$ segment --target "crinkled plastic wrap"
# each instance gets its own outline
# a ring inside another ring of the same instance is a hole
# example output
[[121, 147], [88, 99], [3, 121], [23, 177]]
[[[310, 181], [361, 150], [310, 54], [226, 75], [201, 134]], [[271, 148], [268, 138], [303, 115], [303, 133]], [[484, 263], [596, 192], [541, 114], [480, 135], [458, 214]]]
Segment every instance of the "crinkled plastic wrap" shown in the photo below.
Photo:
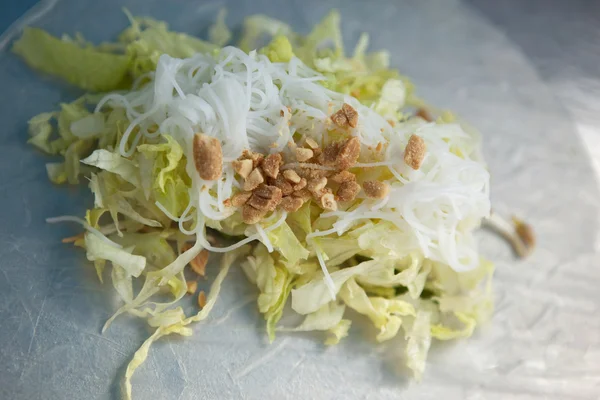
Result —
[[[438, 107], [452, 109], [482, 132], [485, 154], [493, 177], [492, 198], [496, 212], [521, 216], [536, 228], [538, 248], [528, 260], [516, 260], [503, 240], [483, 231], [479, 236], [483, 254], [497, 263], [495, 282], [496, 311], [492, 320], [467, 341], [434, 344], [422, 383], [410, 382], [407, 372], [397, 367], [402, 348], [397, 342], [375, 345], [373, 331], [366, 324], [354, 323], [349, 337], [333, 348], [325, 348], [318, 338], [304, 334], [280, 334], [270, 346], [255, 304], [256, 292], [237, 268], [225, 282], [221, 296], [209, 320], [193, 328], [196, 334], [188, 339], [169, 338], [154, 346], [148, 361], [134, 377], [134, 399], [299, 399], [437, 399], [594, 399], [600, 392], [600, 262], [598, 235], [599, 198], [596, 177], [580, 132], [593, 155], [599, 148], [593, 126], [582, 122], [580, 114], [562, 103], [581, 92], [543, 81], [529, 57], [502, 30], [485, 19], [472, 2], [322, 1], [177, 1], [139, 0], [94, 2], [67, 0], [42, 2], [2, 37], [0, 59], [2, 89], [0, 167], [0, 221], [0, 399], [111, 399], [119, 397], [119, 380], [125, 366], [149, 332], [141, 321], [125, 318], [116, 323], [102, 336], [99, 328], [118, 306], [108, 291], [97, 282], [82, 253], [60, 243], [60, 238], [74, 234], [73, 226], [48, 226], [43, 220], [51, 215], [80, 214], [91, 200], [85, 188], [57, 188], [47, 181], [44, 163], [48, 162], [25, 143], [27, 119], [79, 94], [49, 78], [37, 76], [8, 51], [8, 45], [24, 23], [40, 26], [54, 34], [82, 32], [89, 40], [99, 41], [117, 33], [128, 23], [120, 8], [126, 6], [134, 15], [150, 15], [170, 22], [174, 29], [202, 35], [221, 7], [229, 8], [228, 24], [238, 24], [246, 14], [264, 13], [287, 21], [303, 32], [334, 6], [341, 9], [346, 44], [354, 43], [362, 30], [371, 34], [371, 46], [392, 51], [392, 64], [414, 80], [419, 94]], [[216, 275], [216, 259], [207, 282]], [[546, 46], [561, 46], [549, 40]]]

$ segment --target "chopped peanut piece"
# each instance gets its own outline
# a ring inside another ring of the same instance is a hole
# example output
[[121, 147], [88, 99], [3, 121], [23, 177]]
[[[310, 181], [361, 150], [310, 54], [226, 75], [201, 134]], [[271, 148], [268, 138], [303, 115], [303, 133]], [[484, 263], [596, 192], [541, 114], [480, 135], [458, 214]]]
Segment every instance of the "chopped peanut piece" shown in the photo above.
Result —
[[64, 238], [60, 241], [63, 243], [73, 243], [79, 240], [84, 239], [84, 233], [82, 233], [69, 237]]
[[334, 166], [341, 170], [350, 169], [356, 162], [360, 154], [360, 141], [357, 137], [353, 137], [344, 141], [332, 143], [325, 148], [320, 158], [321, 163], [328, 166]]
[[200, 177], [205, 180], [215, 180], [220, 178], [222, 173], [222, 150], [220, 141], [213, 137], [199, 133], [194, 135], [193, 142], [193, 154], [195, 167]]
[[282, 191], [278, 187], [261, 184], [258, 188], [256, 188], [251, 197], [248, 201], [247, 204], [258, 210], [262, 210], [273, 211], [281, 201], [282, 197]]
[[348, 122], [348, 125], [353, 128], [357, 127], [358, 121], [358, 113], [353, 107], [346, 103], [345, 102], [342, 106], [342, 110], [344, 113]]
[[283, 176], [289, 181], [295, 183], [299, 183], [301, 179], [301, 178], [295, 171], [290, 169], [291, 170], [287, 170], [283, 171]]
[[337, 194], [337, 200], [342, 202], [354, 200], [356, 196], [360, 191], [360, 186], [357, 182], [353, 181], [348, 181], [341, 183], [338, 189]]
[[187, 289], [188, 290], [186, 290], [188, 294], [193, 294], [196, 292], [198, 285], [199, 284], [195, 281], [187, 281], [186, 283]]
[[281, 200], [280, 207], [280, 208], [287, 212], [292, 212], [296, 211], [300, 208], [301, 208], [304, 202], [302, 198], [290, 196], [286, 197], [285, 197]]
[[342, 183], [350, 181], [354, 181], [356, 180], [356, 176], [352, 173], [346, 170], [344, 170], [334, 175], [330, 178], [329, 179], [334, 182], [338, 183]]
[[301, 167], [296, 170], [296, 171], [301, 178], [304, 178], [308, 180], [320, 178], [330, 176], [333, 171], [326, 170], [322, 169], [317, 169]]
[[204, 249], [189, 263], [193, 271], [200, 276], [205, 277], [205, 271], [209, 256], [208, 250]]
[[318, 148], [319, 146], [317, 142], [314, 139], [310, 138], [306, 138], [305, 143], [313, 150]]
[[261, 164], [262, 169], [267, 177], [273, 178], [277, 178], [279, 171], [280, 166], [282, 162], [282, 158], [281, 154], [277, 153], [275, 154], [271, 154], [265, 158], [263, 160]]
[[266, 210], [259, 210], [255, 208], [248, 204], [245, 204], [242, 209], [242, 218], [244, 223], [249, 224], [254, 224], [258, 222], [265, 216], [268, 211]]
[[307, 187], [310, 192], [314, 194], [320, 193], [325, 187], [327, 184], [327, 178], [323, 177], [319, 178], [308, 181]]
[[378, 142], [378, 143], [375, 149], [378, 153], [379, 152], [381, 151], [383, 147], [383, 143], [382, 142]]
[[341, 109], [336, 112], [330, 116], [331, 121], [340, 128], [345, 129], [349, 126], [348, 121], [343, 111]]
[[312, 150], [303, 148], [296, 148], [296, 157], [297, 161], [302, 162], [306, 161], [312, 158], [314, 154]]
[[415, 116], [419, 117], [428, 122], [434, 121], [430, 113], [427, 109], [423, 108], [419, 108], [415, 114]]
[[405, 163], [415, 170], [419, 169], [424, 158], [426, 151], [426, 145], [423, 139], [419, 136], [414, 134], [410, 136], [410, 137], [407, 145], [405, 149], [404, 160]]
[[518, 237], [521, 241], [523, 245], [522, 251], [518, 252], [520, 257], [525, 257], [531, 253], [535, 247], [536, 241], [535, 234], [532, 227], [528, 224], [521, 220], [517, 218], [513, 217], [513, 223], [515, 228], [515, 232]]
[[[269, 185], [275, 186], [279, 188], [282, 192], [282, 196], [286, 196], [290, 194], [294, 191], [293, 185], [285, 179], [284, 174], [280, 174], [276, 179], [269, 179]], [[285, 172], [288, 170], [284, 171]]]
[[388, 195], [390, 188], [388, 184], [383, 182], [375, 181], [367, 181], [363, 183], [363, 189], [367, 197], [375, 199], [379, 199], [383, 198]]
[[244, 191], [251, 191], [255, 189], [259, 185], [264, 182], [264, 179], [260, 169], [256, 168], [249, 174], [244, 183], [243, 187]]
[[356, 137], [352, 137], [345, 142], [341, 147], [336, 159], [336, 165], [338, 169], [344, 170], [350, 168], [357, 162], [360, 152], [360, 140]]
[[253, 192], [238, 192], [231, 197], [231, 204], [235, 207], [240, 207], [246, 203], [251, 196]]
[[252, 160], [253, 164], [253, 168], [255, 168], [259, 166], [259, 165], [262, 161], [264, 157], [262, 154], [253, 152], [248, 150], [244, 150], [240, 159], [248, 159]]
[[245, 159], [241, 160], [237, 160], [232, 162], [232, 164], [234, 171], [240, 175], [244, 179], [248, 177], [253, 168], [253, 164], [252, 160], [248, 159]]
[[333, 211], [337, 210], [337, 204], [334, 197], [332, 193], [328, 193], [323, 195], [320, 199], [320, 203], [323, 209]]
[[301, 179], [293, 188], [294, 191], [298, 191], [305, 188], [307, 185], [307, 181], [305, 178], [301, 178]]
[[198, 305], [200, 308], [204, 308], [205, 307], [207, 302], [206, 295], [204, 291], [200, 291], [200, 292], [197, 299]]
[[355, 128], [358, 123], [358, 113], [353, 107], [346, 103], [342, 104], [342, 108], [335, 113], [330, 116], [330, 118], [334, 124], [343, 129], [347, 129], [349, 127]]
[[293, 192], [292, 196], [297, 197], [303, 200], [304, 201], [310, 200], [312, 197], [312, 195], [308, 189], [304, 188]]

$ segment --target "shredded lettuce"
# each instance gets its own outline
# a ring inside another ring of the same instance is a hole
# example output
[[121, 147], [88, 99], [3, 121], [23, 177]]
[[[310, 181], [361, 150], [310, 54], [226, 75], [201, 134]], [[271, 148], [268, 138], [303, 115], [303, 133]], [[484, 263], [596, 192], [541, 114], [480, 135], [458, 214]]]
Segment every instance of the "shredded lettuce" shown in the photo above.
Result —
[[13, 44], [13, 51], [24, 59], [27, 64], [35, 69], [48, 74], [55, 75], [67, 81], [84, 89], [95, 91], [104, 91], [113, 90], [122, 86], [127, 74], [131, 61], [130, 56], [109, 53], [88, 47], [82, 47], [73, 42], [61, 40], [40, 29], [27, 27], [24, 31], [22, 37]]

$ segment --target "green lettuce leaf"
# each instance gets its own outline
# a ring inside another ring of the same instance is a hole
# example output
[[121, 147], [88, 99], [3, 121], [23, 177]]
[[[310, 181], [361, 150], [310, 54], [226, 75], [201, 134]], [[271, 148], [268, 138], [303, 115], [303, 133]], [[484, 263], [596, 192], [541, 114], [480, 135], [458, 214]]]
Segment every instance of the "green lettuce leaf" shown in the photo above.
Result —
[[101, 259], [109, 261], [120, 266], [131, 276], [138, 277], [146, 267], [146, 259], [143, 257], [131, 254], [131, 252], [111, 245], [95, 235], [90, 233], [85, 233], [85, 245], [88, 260], [93, 261]]
[[121, 86], [126, 77], [131, 60], [129, 56], [109, 53], [101, 51], [88, 47], [82, 47], [72, 42], [61, 40], [38, 28], [25, 27], [22, 35], [14, 44], [12, 50], [24, 59], [29, 66], [42, 72], [59, 77], [83, 89], [95, 91], [106, 91], [113, 90]]

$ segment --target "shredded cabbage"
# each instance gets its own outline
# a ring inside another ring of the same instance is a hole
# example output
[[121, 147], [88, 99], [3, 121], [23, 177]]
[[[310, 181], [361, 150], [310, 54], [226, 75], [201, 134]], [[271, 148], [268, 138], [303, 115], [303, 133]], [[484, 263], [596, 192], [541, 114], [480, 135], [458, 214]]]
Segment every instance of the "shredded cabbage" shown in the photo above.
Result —
[[[109, 92], [84, 96], [54, 112], [43, 113], [29, 120], [29, 143], [41, 151], [62, 158], [45, 166], [51, 182], [76, 184], [84, 176], [95, 199], [84, 220], [76, 217], [57, 217], [50, 222], [72, 221], [83, 225], [85, 234], [64, 240], [84, 248], [101, 281], [108, 268], [112, 285], [123, 304], [106, 323], [104, 330], [123, 313], [145, 319], [155, 330], [135, 354], [125, 373], [124, 398], [131, 399], [133, 373], [146, 359], [152, 343], [168, 334], [192, 335], [190, 324], [205, 319], [215, 302], [224, 277], [236, 258], [247, 257], [240, 265], [250, 282], [258, 287], [257, 307], [265, 317], [268, 339], [274, 341], [276, 332], [322, 331], [329, 346], [347, 337], [352, 322], [344, 317], [348, 308], [366, 317], [378, 330], [377, 341], [391, 340], [403, 329], [406, 340], [406, 362], [418, 380], [423, 373], [431, 339], [446, 340], [468, 337], [491, 314], [491, 264], [479, 257], [472, 233], [490, 213], [489, 174], [480, 157], [478, 136], [445, 113], [436, 123], [413, 117], [412, 106], [424, 104], [414, 94], [413, 84], [389, 66], [388, 52], [367, 52], [368, 36], [363, 33], [350, 57], [344, 52], [338, 11], [332, 11], [306, 35], [295, 34], [287, 24], [259, 14], [246, 18], [239, 47], [225, 46], [232, 37], [222, 9], [209, 31], [209, 42], [169, 30], [164, 22], [128, 15], [131, 25], [120, 35], [117, 43], [94, 46], [80, 37], [57, 39], [38, 29], [28, 27], [12, 49], [31, 66], [87, 90]], [[359, 125], [351, 131], [361, 141], [360, 159], [352, 170], [358, 181], [376, 180], [388, 183], [391, 190], [383, 199], [371, 200], [361, 194], [352, 202], [327, 213], [310, 200], [294, 213], [274, 212], [255, 225], [245, 225], [238, 211], [226, 203], [243, 186], [231, 163], [247, 149], [262, 153], [289, 152], [288, 144], [309, 138], [325, 144], [336, 139], [328, 117], [347, 102], [359, 113]], [[187, 317], [178, 303], [186, 293], [185, 268], [204, 250], [225, 253], [221, 269], [200, 313]], [[218, 139], [222, 144], [224, 170], [220, 179], [204, 182], [195, 170], [191, 140], [197, 131]], [[404, 150], [411, 135], [418, 134], [427, 145], [427, 155], [418, 171], [403, 163]], [[305, 320], [296, 327], [277, 326], [287, 303]], [[232, 244], [222, 248], [211, 240], [207, 227], [229, 236]], [[371, 151], [383, 143], [383, 152]]]

